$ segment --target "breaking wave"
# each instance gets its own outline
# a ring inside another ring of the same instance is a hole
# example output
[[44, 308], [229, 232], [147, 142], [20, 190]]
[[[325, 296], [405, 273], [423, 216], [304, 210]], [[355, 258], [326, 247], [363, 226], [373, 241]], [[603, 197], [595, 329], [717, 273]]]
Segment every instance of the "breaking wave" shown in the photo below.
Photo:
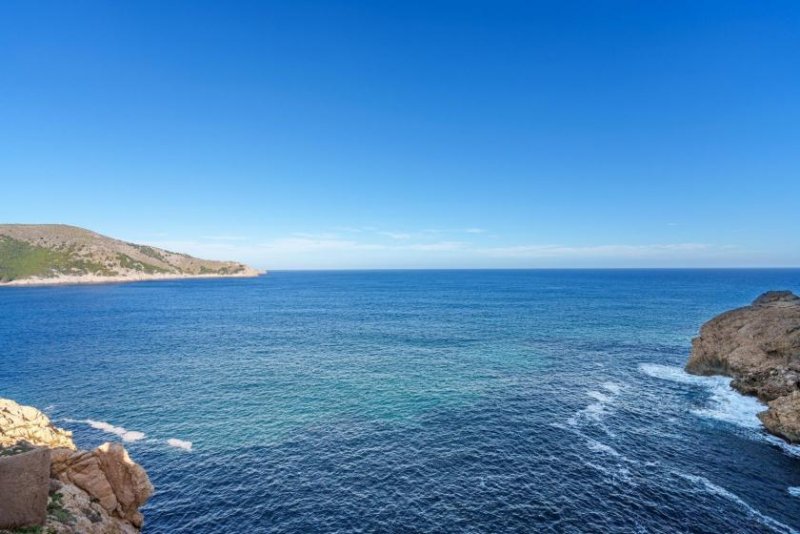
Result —
[[134, 442], [142, 440], [147, 436], [144, 432], [129, 430], [120, 426], [116, 426], [106, 422], [88, 419], [82, 420], [68, 419], [64, 419], [64, 421], [72, 423], [81, 423], [86, 424], [93, 428], [101, 431], [119, 436], [124, 442]]
[[691, 410], [692, 413], [698, 416], [716, 419], [746, 428], [757, 429], [762, 426], [757, 414], [765, 409], [765, 406], [754, 397], [745, 396], [740, 394], [730, 387], [731, 378], [719, 376], [697, 376], [688, 374], [681, 367], [647, 363], [639, 366], [641, 371], [651, 377], [705, 388], [711, 394], [707, 406]]

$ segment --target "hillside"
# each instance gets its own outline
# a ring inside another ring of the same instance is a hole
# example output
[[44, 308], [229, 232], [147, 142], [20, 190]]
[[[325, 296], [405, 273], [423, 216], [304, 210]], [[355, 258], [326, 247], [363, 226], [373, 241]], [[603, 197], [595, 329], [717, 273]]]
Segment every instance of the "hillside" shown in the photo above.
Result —
[[259, 271], [238, 262], [205, 260], [153, 247], [131, 243], [107, 237], [85, 229], [66, 225], [32, 225], [13, 224], [0, 226], [0, 284], [15, 285], [73, 283], [97, 283], [104, 282], [199, 277], [238, 277], [257, 276]]

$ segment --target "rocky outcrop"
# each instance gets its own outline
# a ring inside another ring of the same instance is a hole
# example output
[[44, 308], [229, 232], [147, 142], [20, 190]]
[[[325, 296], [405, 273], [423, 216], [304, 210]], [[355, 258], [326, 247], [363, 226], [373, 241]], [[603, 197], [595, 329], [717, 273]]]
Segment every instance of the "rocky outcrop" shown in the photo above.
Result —
[[[45, 532], [56, 534], [135, 534], [139, 533], [140, 529], [109, 514], [107, 510], [92, 496], [76, 486], [69, 484], [62, 484], [51, 478], [51, 504], [48, 508], [48, 520], [46, 524]], [[59, 517], [51, 512], [54, 508]], [[58, 499], [54, 502], [54, 497]]]
[[700, 335], [692, 341], [692, 352], [686, 367], [687, 372], [702, 375], [723, 375], [733, 377], [732, 387], [744, 394], [756, 396], [767, 404], [767, 410], [758, 415], [768, 431], [791, 442], [800, 442], [800, 298], [788, 291], [772, 291], [759, 296], [751, 305], [724, 313], [712, 319], [702, 326]]
[[57, 448], [61, 447], [75, 450], [75, 446], [72, 440], [72, 433], [54, 426], [46, 415], [33, 407], [20, 405], [12, 400], [0, 398], [0, 447], [12, 447], [21, 442], [25, 442], [37, 446], [51, 448]]
[[[105, 443], [91, 451], [77, 451], [69, 432], [53, 426], [45, 415], [34, 408], [20, 405], [7, 399], [0, 399], [0, 460], [6, 461], [9, 472], [16, 473], [15, 482], [7, 488], [0, 482], [0, 503], [10, 503], [10, 492], [40, 495], [43, 482], [36, 478], [23, 461], [30, 463], [25, 457], [32, 454], [38, 458], [46, 451], [47, 462], [46, 499], [28, 503], [29, 508], [21, 509], [21, 504], [13, 509], [0, 504], [0, 529], [42, 525], [41, 520], [45, 520], [44, 531], [65, 534], [136, 534], [143, 525], [143, 516], [139, 510], [153, 493], [153, 487], [144, 469], [132, 460], [123, 446], [117, 443]], [[34, 516], [39, 518], [26, 524], [19, 524], [20, 510], [25, 511], [27, 521]]]
[[759, 415], [764, 425], [773, 433], [793, 443], [800, 443], [800, 391], [793, 391], [792, 393], [779, 397], [768, 403], [769, 409]]
[[97, 499], [102, 507], [111, 515], [128, 522], [136, 527], [141, 527], [144, 519], [138, 509], [153, 494], [153, 488], [143, 468], [132, 461], [124, 447], [116, 443], [106, 443], [92, 451], [71, 451], [67, 449], [56, 449], [51, 452], [52, 465], [51, 470], [52, 476], [65, 483], [74, 485]]

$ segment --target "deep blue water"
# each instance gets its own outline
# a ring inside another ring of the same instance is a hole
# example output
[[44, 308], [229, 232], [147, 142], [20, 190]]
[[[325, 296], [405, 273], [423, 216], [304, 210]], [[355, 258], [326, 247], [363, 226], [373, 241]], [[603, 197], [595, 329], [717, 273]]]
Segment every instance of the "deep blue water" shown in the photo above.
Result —
[[[746, 304], [766, 289], [800, 289], [799, 270], [439, 271], [276, 273], [254, 280], [208, 280], [52, 288], [7, 288], [0, 290], [0, 395], [45, 409], [59, 425], [72, 429], [80, 446], [91, 447], [120, 436], [91, 426], [87, 421], [103, 422], [147, 435], [125, 446], [148, 471], [158, 491], [145, 509], [146, 533], [313, 532], [785, 532], [800, 529], [800, 473], [800, 452], [765, 436], [754, 417], [756, 402], [731, 393], [724, 380], [691, 378], [680, 371], [699, 326], [717, 312]], [[167, 444], [169, 438], [193, 442], [191, 451]]]

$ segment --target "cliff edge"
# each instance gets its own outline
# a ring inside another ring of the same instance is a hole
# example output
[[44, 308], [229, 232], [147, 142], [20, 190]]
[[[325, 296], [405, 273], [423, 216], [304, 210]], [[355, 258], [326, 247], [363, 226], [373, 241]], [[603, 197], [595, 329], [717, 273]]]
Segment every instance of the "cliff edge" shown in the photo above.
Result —
[[43, 413], [32, 407], [20, 405], [13, 401], [0, 398], [0, 532], [45, 532], [49, 534], [137, 534], [143, 525], [143, 516], [139, 510], [153, 493], [153, 487], [144, 469], [132, 460], [122, 445], [115, 443], [105, 443], [91, 451], [77, 451], [70, 432], [54, 426]]
[[725, 375], [733, 378], [731, 386], [743, 394], [756, 396], [768, 405], [766, 410], [758, 415], [768, 431], [792, 443], [800, 443], [800, 298], [789, 291], [771, 291], [761, 295], [749, 306], [726, 312], [712, 319], [703, 325], [698, 336], [692, 342], [692, 352], [685, 369], [688, 373], [701, 375]]

